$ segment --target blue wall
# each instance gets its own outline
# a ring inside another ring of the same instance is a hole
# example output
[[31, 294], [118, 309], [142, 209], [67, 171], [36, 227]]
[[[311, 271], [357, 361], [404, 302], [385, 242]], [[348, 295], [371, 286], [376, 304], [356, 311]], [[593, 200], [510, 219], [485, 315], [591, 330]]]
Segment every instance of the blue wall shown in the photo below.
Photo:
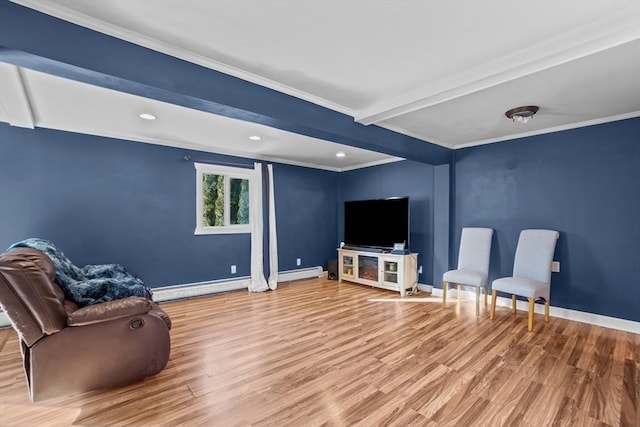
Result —
[[[344, 201], [409, 196], [410, 200], [410, 251], [418, 253], [418, 264], [423, 266], [423, 273], [418, 277], [419, 283], [432, 284], [433, 276], [431, 264], [433, 256], [434, 166], [406, 160], [388, 164], [340, 173], [340, 198], [338, 208], [339, 221], [338, 234], [338, 242], [343, 240], [344, 232], [343, 209]], [[371, 232], [376, 232], [374, 227]]]
[[487, 226], [495, 229], [491, 259], [490, 280], [511, 274], [519, 231], [528, 228], [545, 228], [558, 230], [560, 234], [554, 259], [561, 262], [561, 273], [552, 273], [551, 305], [636, 321], [640, 321], [640, 118], [621, 121], [460, 150], [454, 153], [454, 216], [452, 232], [452, 261], [456, 262], [461, 228], [465, 226]]
[[[237, 265], [237, 277], [250, 275], [250, 239], [248, 234], [195, 236], [195, 170], [192, 162], [183, 161], [186, 150], [45, 129], [26, 130], [0, 123], [0, 252], [16, 241], [31, 237], [49, 238], [77, 265], [96, 263], [121, 263], [151, 287], [188, 283], [232, 277], [229, 265]], [[335, 205], [337, 173], [312, 171], [283, 165], [274, 165], [276, 188], [277, 223], [284, 255], [278, 270], [294, 269], [295, 257], [300, 257], [305, 265], [323, 265], [335, 247], [333, 236], [316, 226], [316, 218], [322, 218], [326, 229], [335, 230], [337, 226]], [[230, 162], [252, 165], [252, 160], [205, 153], [191, 153], [193, 157], [202, 160]], [[312, 188], [315, 203], [305, 205], [302, 200]], [[294, 245], [295, 235], [304, 237], [304, 245], [300, 240]]]
[[[277, 215], [278, 256], [280, 271], [316, 266], [324, 266], [329, 259], [335, 259], [337, 244], [335, 237], [338, 221], [336, 207], [338, 203], [338, 173], [295, 166], [275, 165], [274, 170], [275, 200]], [[296, 258], [301, 258], [301, 266], [296, 266]]]

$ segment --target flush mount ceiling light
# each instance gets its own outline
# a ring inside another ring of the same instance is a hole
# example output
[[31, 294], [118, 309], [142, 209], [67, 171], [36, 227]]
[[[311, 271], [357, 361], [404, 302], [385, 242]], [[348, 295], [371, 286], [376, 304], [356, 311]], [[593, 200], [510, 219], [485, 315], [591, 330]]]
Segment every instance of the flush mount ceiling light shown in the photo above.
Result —
[[336, 157], [341, 158], [345, 157], [346, 155], [346, 153], [342, 151], [338, 151], [336, 154]]
[[156, 116], [152, 114], [148, 113], [142, 113], [138, 115], [141, 119], [148, 120], [156, 120]]
[[256, 135], [251, 135], [253, 136], [249, 136], [249, 139], [253, 141], [258, 141], [262, 139], [260, 136]]
[[509, 110], [504, 113], [506, 117], [513, 120], [513, 122], [526, 123], [533, 118], [534, 114], [539, 110], [539, 106], [525, 106], [521, 107], [517, 107]]

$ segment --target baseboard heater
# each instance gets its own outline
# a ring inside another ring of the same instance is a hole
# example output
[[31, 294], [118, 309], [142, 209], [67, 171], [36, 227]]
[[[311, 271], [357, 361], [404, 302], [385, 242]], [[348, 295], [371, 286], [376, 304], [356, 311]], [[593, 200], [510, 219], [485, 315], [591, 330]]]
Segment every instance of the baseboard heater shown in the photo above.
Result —
[[[190, 298], [218, 293], [247, 289], [251, 278], [247, 276], [235, 279], [225, 279], [187, 284], [175, 285], [157, 288], [152, 289], [154, 301], [159, 302]], [[321, 266], [280, 272], [278, 275], [278, 283], [283, 283], [300, 280], [323, 277], [324, 273]]]
[[[186, 284], [166, 286], [152, 289], [153, 293], [153, 301], [160, 302], [191, 298], [207, 295], [238, 290], [247, 289], [250, 282], [250, 277], [240, 277], [242, 278], [226, 279]], [[324, 277], [323, 268], [319, 266], [315, 267], [285, 271], [278, 273], [278, 283], [282, 283], [313, 278], [319, 278]], [[3, 311], [0, 309], [0, 327], [5, 327], [10, 325], [10, 321]]]

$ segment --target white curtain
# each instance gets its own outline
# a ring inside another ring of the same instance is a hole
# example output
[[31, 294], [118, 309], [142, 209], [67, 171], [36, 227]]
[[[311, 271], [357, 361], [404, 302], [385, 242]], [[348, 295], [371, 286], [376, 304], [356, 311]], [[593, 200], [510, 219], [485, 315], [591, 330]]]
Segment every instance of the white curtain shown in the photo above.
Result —
[[268, 180], [269, 186], [268, 190], [269, 198], [269, 210], [268, 214], [269, 222], [269, 270], [270, 272], [268, 282], [269, 289], [273, 290], [277, 289], [278, 271], [278, 264], [277, 241], [276, 226], [275, 203], [274, 191], [273, 168], [270, 163], [268, 166]]
[[262, 165], [256, 162], [254, 165], [254, 175], [250, 185], [250, 212], [251, 234], [251, 281], [249, 285], [248, 290], [252, 292], [260, 292], [268, 290], [269, 286], [264, 276], [263, 257], [263, 221], [262, 198]]

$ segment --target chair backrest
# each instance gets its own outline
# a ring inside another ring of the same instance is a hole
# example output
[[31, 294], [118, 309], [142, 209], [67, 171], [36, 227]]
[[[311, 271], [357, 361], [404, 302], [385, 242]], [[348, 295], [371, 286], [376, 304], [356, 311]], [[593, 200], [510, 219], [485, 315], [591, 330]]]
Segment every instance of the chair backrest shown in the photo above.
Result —
[[513, 276], [523, 278], [540, 281], [549, 284], [551, 277], [551, 266], [559, 233], [553, 230], [533, 229], [521, 230], [517, 246], [514, 263]]
[[489, 228], [469, 227], [464, 227], [462, 231], [458, 261], [458, 269], [473, 270], [488, 273], [490, 256], [491, 244], [493, 229]]

